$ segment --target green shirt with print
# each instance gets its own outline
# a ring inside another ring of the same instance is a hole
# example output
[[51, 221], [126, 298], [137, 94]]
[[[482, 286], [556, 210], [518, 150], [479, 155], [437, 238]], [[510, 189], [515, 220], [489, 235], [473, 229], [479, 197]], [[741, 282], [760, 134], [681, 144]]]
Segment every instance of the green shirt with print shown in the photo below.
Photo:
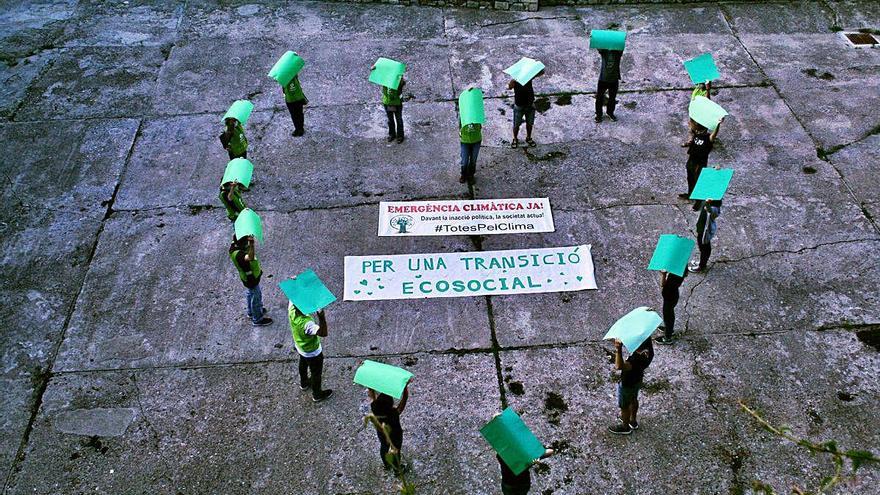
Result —
[[468, 144], [479, 143], [482, 139], [481, 124], [469, 124], [461, 127], [460, 132], [460, 139], [461, 143]]
[[285, 102], [290, 103], [298, 102], [306, 99], [297, 76], [292, 79], [287, 85], [283, 87], [283, 90], [285, 98]]

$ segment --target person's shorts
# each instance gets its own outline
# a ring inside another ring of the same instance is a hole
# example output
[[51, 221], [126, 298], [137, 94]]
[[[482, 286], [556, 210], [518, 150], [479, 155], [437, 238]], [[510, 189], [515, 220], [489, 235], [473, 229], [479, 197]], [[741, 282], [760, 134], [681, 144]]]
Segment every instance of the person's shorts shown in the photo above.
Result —
[[624, 386], [619, 383], [617, 391], [618, 397], [618, 405], [621, 409], [629, 406], [633, 401], [638, 399], [638, 392], [641, 387], [641, 383], [635, 386]]
[[523, 107], [519, 107], [515, 105], [514, 108], [514, 127], [519, 127], [522, 123], [524, 119], [529, 126], [533, 125], [534, 121], [535, 113], [535, 106]]

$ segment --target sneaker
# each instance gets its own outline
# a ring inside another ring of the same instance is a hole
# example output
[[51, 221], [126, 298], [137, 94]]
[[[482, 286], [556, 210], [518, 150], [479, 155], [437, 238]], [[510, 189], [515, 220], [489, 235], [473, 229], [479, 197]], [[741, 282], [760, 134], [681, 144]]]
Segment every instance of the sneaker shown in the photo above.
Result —
[[304, 130], [295, 130], [292, 132], [292, 136], [297, 137], [299, 137], [304, 135]]
[[597, 123], [601, 123], [602, 121], [602, 116], [598, 115], [595, 118], [595, 122]]
[[655, 339], [655, 342], [662, 345], [669, 345], [673, 343], [675, 338], [671, 337], [662, 336]]
[[618, 120], [614, 114], [610, 113], [607, 114], [607, 115], [609, 119], [615, 122]]
[[694, 273], [699, 273], [703, 271], [705, 269], [700, 267], [698, 262], [691, 262], [688, 266], [687, 268], [689, 272]]
[[627, 424], [619, 423], [608, 428], [611, 433], [619, 435], [628, 435], [632, 433], [633, 429]]
[[308, 382], [302, 382], [301, 380], [299, 387], [300, 385], [300, 389], [304, 391], [310, 388], [310, 383]]
[[396, 139], [396, 136], [394, 135], [389, 135], [387, 138], [387, 142], [391, 143], [392, 142]]
[[630, 422], [629, 425], [632, 430], [637, 430], [639, 429], [639, 425], [638, 421], [632, 421], [634, 422]]
[[332, 396], [334, 390], [330, 389], [326, 389], [326, 390], [321, 391], [314, 395], [313, 396], [312, 400], [317, 403], [325, 400]]
[[254, 326], [267, 326], [272, 324], [273, 322], [274, 321], [270, 318], [265, 316], [264, 317], [259, 320], [260, 321], [252, 322], [253, 327]]
[[689, 199], [690, 197], [690, 193], [679, 193], [678, 196], [679, 198], [684, 199]]
[[402, 143], [405, 139], [404, 135], [399, 135], [397, 138], [397, 143]]

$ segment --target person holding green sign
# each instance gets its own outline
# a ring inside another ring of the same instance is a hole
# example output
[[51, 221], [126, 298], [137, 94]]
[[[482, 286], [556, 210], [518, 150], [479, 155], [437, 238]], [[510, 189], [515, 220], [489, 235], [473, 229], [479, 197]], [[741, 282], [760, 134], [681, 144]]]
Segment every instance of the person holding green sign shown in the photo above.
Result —
[[609, 432], [620, 435], [628, 435], [639, 428], [637, 414], [639, 406], [638, 393], [643, 383], [644, 371], [652, 362], [654, 355], [654, 351], [651, 339], [647, 338], [625, 361], [621, 353], [623, 345], [620, 339], [615, 339], [615, 352], [614, 357], [615, 369], [622, 371], [617, 391], [621, 422], [609, 427]]
[[400, 416], [403, 412], [408, 400], [408, 384], [403, 390], [402, 395], [396, 407], [392, 397], [386, 394], [377, 392], [368, 388], [367, 391], [371, 402], [370, 406], [372, 414], [375, 419], [374, 424], [380, 444], [380, 457], [385, 468], [393, 470], [398, 473], [405, 469], [401, 462], [400, 451], [402, 446], [403, 432], [400, 422]]
[[722, 200], [705, 199], [707, 200], [697, 202], [696, 205], [700, 212], [696, 225], [697, 243], [700, 254], [699, 262], [691, 262], [688, 267], [688, 271], [695, 273], [701, 272], [705, 270], [711, 253], [711, 241], [717, 231], [716, 219], [721, 213]]
[[[700, 96], [704, 97], [711, 100], [711, 81], [697, 84], [691, 94], [691, 101]], [[682, 147], [688, 147], [693, 141], [697, 129], [699, 125], [691, 118], [689, 116], [688, 123], [688, 136], [686, 140], [682, 145]]]
[[228, 151], [229, 159], [232, 160], [236, 158], [247, 158], [247, 152], [248, 142], [245, 135], [244, 128], [240, 121], [232, 117], [227, 117], [224, 121], [226, 127], [224, 131], [220, 136], [220, 140], [223, 147]]
[[667, 345], [673, 342], [675, 318], [675, 309], [680, 298], [680, 288], [683, 283], [684, 279], [687, 275], [687, 271], [684, 271], [680, 277], [674, 273], [663, 270], [660, 270], [660, 281], [661, 293], [663, 300], [662, 315], [664, 324], [659, 328], [663, 330], [663, 335], [656, 339], [659, 344]]
[[[603, 104], [607, 103], [607, 116], [613, 121], [617, 120], [614, 114], [616, 106], [616, 98], [619, 87], [620, 73], [620, 62], [624, 51], [620, 50], [598, 49], [601, 60], [596, 96], [595, 109], [596, 113], [595, 120], [598, 123], [602, 122], [603, 118], [602, 112]], [[607, 101], [605, 98], [606, 91], [608, 95]]]
[[328, 327], [325, 315], [323, 310], [317, 311], [318, 324], [316, 324], [311, 316], [302, 313], [291, 301], [288, 306], [289, 321], [295, 349], [299, 355], [298, 370], [301, 390], [312, 389], [312, 401], [320, 402], [329, 398], [333, 394], [333, 389], [322, 390], [322, 377], [324, 357], [320, 338], [328, 336]]
[[246, 289], [246, 296], [247, 314], [254, 326], [264, 326], [269, 325], [274, 321], [266, 315], [262, 302], [262, 296], [259, 284], [262, 273], [261, 266], [255, 254], [255, 241], [253, 236], [246, 236], [239, 239], [233, 235], [232, 243], [229, 248], [229, 256], [238, 273], [241, 280]]
[[[535, 95], [532, 84], [533, 78], [523, 85], [514, 79], [511, 79], [508, 84], [508, 89], [514, 90], [513, 127], [513, 138], [511, 144], [511, 148], [515, 148], [519, 145], [518, 136], [519, 130], [524, 119], [526, 124], [526, 142], [529, 147], [533, 147], [537, 145], [532, 138], [532, 133], [536, 109], [534, 105], [535, 99]], [[543, 69], [534, 76], [535, 78], [544, 74]]]
[[708, 164], [708, 157], [717, 138], [720, 126], [725, 117], [721, 117], [718, 122], [713, 132], [710, 134], [707, 128], [697, 123], [693, 124], [696, 126], [693, 137], [688, 145], [688, 160], [686, 164], [687, 181], [688, 189], [686, 193], [680, 193], [679, 197], [685, 199], [689, 199], [699, 177], [700, 173]]
[[289, 111], [294, 126], [294, 130], [291, 135], [295, 137], [304, 135], [304, 105], [308, 104], [308, 100], [304, 94], [297, 75], [292, 78], [288, 84], [282, 87], [286, 105]]
[[[385, 109], [387, 118], [389, 133], [387, 140], [389, 143], [395, 141], [402, 143], [405, 139], [402, 115], [402, 93], [405, 85], [405, 81], [401, 74], [397, 87], [393, 88], [383, 85], [381, 86], [382, 94], [382, 103]], [[376, 70], [375, 63], [371, 68], [371, 72]]]

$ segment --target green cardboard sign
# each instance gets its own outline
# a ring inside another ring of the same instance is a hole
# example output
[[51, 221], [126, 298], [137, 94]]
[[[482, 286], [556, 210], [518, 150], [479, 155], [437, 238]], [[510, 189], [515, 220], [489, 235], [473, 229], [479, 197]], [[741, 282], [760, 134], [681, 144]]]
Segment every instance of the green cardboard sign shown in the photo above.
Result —
[[228, 163], [221, 181], [221, 185], [231, 182], [236, 182], [247, 188], [248, 188], [252, 178], [253, 170], [253, 164], [248, 160], [244, 158], [237, 158], [228, 162]]
[[246, 208], [240, 212], [234, 224], [235, 236], [239, 239], [252, 235], [261, 243], [263, 242], [263, 231], [260, 216], [250, 208]]
[[720, 119], [729, 114], [721, 106], [707, 98], [702, 96], [697, 96], [689, 103], [689, 115], [691, 119], [713, 132], [717, 126]]
[[485, 112], [483, 98], [483, 94], [481, 89], [472, 87], [463, 91], [459, 97], [459, 104], [460, 122], [462, 127], [471, 124], [483, 124], [485, 121]]
[[236, 100], [230, 107], [221, 120], [221, 122], [228, 118], [234, 118], [240, 122], [242, 126], [246, 126], [246, 123], [252, 113], [254, 106], [249, 100]]
[[661, 317], [655, 312], [646, 307], [640, 307], [633, 310], [615, 322], [603, 338], [603, 340], [615, 338], [620, 340], [630, 353], [633, 353], [658, 327], [663, 321]]
[[522, 57], [518, 62], [504, 70], [504, 73], [509, 75], [521, 85], [525, 85], [531, 80], [540, 72], [545, 69], [545, 65], [539, 61], [526, 57]]
[[698, 180], [689, 199], [698, 200], [704, 200], [708, 199], [717, 200], [721, 200], [725, 194], [734, 173], [734, 169], [716, 169], [707, 167], [701, 170]]
[[544, 454], [545, 448], [525, 424], [517, 413], [512, 408], [508, 407], [500, 415], [496, 416], [479, 430], [481, 434], [497, 453], [514, 474], [520, 474]]
[[684, 62], [684, 66], [688, 73], [692, 82], [695, 84], [705, 83], [720, 78], [720, 74], [711, 54], [707, 52]]
[[594, 49], [603, 49], [623, 51], [625, 47], [626, 33], [622, 31], [598, 30], [591, 30], [590, 37], [590, 43], [589, 48]]
[[693, 239], [672, 234], [665, 234], [660, 236], [658, 242], [648, 266], [648, 270], [665, 271], [682, 277], [688, 261], [695, 245], [695, 241]]
[[292, 51], [288, 51], [282, 55], [269, 71], [268, 76], [278, 82], [282, 87], [287, 86], [290, 82], [301, 70], [304, 66], [305, 62], [299, 55]]
[[395, 90], [399, 87], [402, 78], [406, 68], [405, 64], [391, 59], [380, 57], [376, 62], [369, 76], [369, 81], [376, 84]]
[[365, 360], [363, 364], [357, 369], [354, 379], [354, 383], [361, 385], [381, 393], [386, 394], [396, 399], [400, 399], [407, 384], [413, 375], [411, 372], [394, 366], [369, 360]]
[[319, 278], [314, 271], [309, 269], [294, 277], [283, 281], [279, 284], [280, 288], [294, 306], [303, 314], [311, 314], [324, 308], [336, 301], [336, 297], [332, 293]]

